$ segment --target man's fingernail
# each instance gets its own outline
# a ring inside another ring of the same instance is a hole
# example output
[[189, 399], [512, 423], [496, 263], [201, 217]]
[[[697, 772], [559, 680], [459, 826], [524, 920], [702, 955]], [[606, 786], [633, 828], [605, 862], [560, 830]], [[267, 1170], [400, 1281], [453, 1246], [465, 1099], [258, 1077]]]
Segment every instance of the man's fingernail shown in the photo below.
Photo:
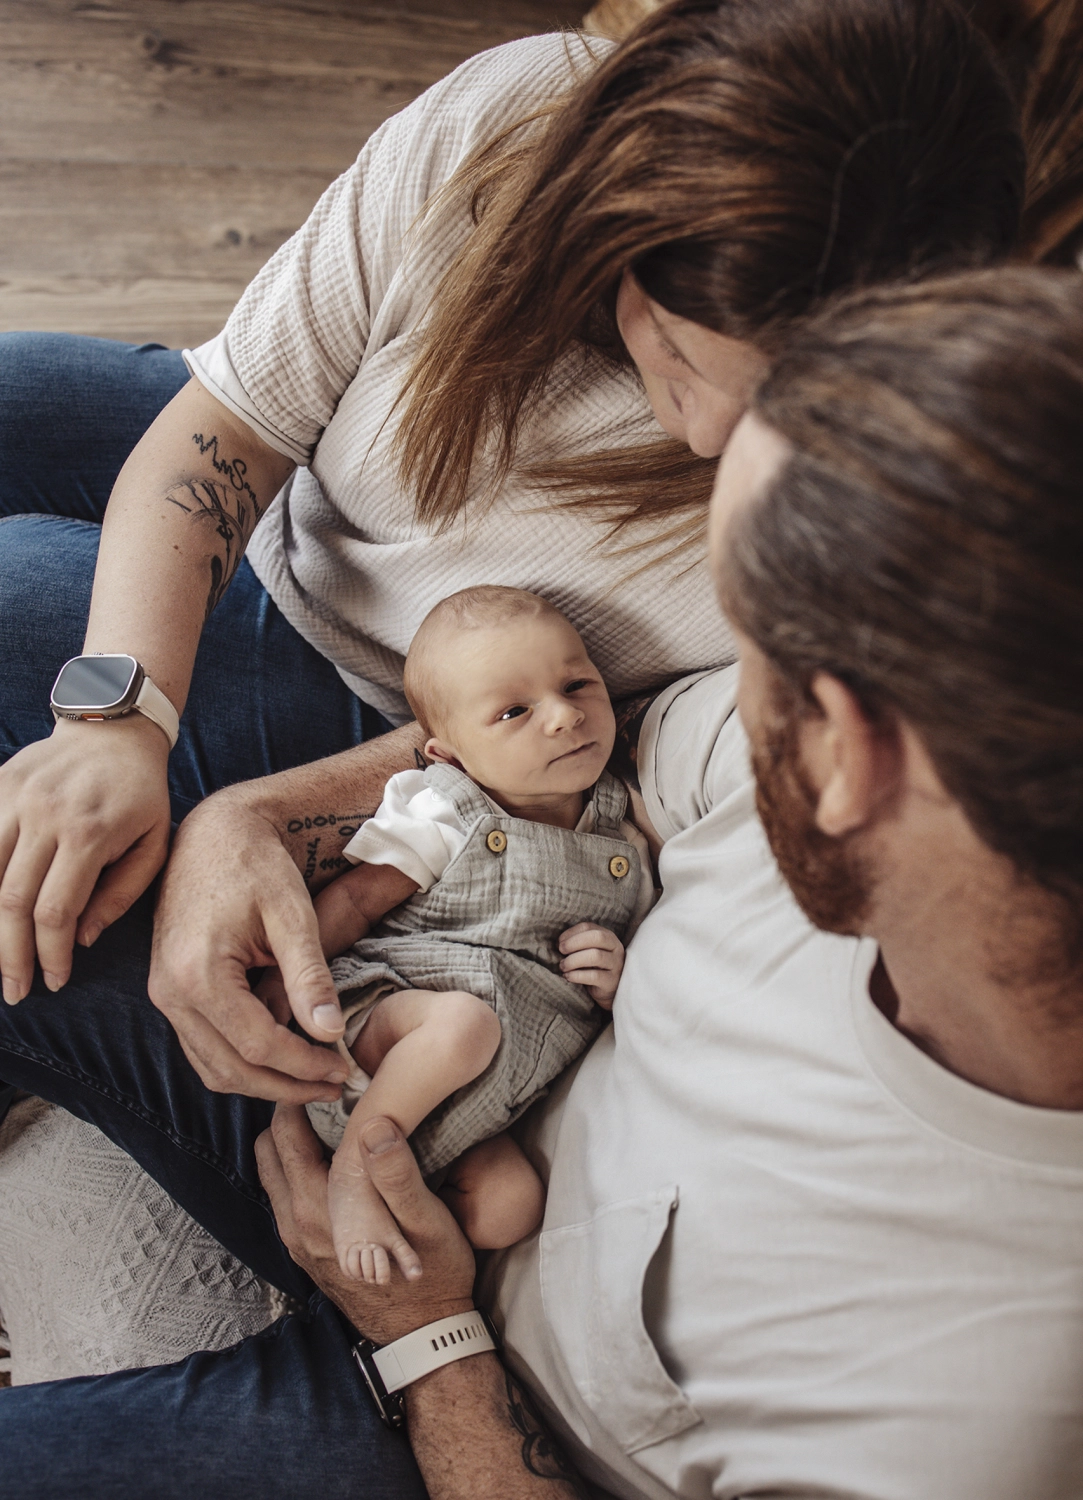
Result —
[[327, 1075], [326, 1082], [333, 1084], [340, 1085], [344, 1084], [347, 1079], [347, 1074], [343, 1071], [335, 1071]]
[[313, 1021], [322, 1029], [330, 1031], [340, 1031], [343, 1025], [341, 1009], [336, 1005], [326, 1003], [316, 1007], [312, 1014]]
[[80, 940], [82, 945], [89, 948], [97, 939], [100, 935], [103, 929], [103, 924], [95, 922], [89, 925], [84, 931]]
[[48, 971], [43, 971], [43, 978], [46, 985], [49, 990], [54, 993], [60, 989], [64, 982], [62, 978]]
[[7, 1004], [12, 1005], [19, 1003], [26, 993], [21, 984], [13, 978], [4, 977], [2, 982], [3, 998]]
[[362, 1133], [362, 1138], [365, 1146], [370, 1155], [383, 1154], [398, 1143], [399, 1137], [394, 1125], [386, 1119], [377, 1119], [367, 1126]]

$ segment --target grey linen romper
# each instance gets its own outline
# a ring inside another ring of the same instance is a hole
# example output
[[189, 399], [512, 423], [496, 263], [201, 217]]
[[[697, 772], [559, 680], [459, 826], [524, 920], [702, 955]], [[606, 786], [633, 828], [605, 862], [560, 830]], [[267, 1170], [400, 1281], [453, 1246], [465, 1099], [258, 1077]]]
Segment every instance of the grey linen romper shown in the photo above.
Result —
[[[420, 1125], [410, 1140], [425, 1176], [433, 1177], [471, 1146], [507, 1128], [588, 1045], [606, 1023], [607, 1013], [559, 972], [558, 937], [580, 920], [598, 923], [623, 938], [636, 906], [640, 874], [639, 854], [619, 833], [628, 802], [624, 786], [606, 771], [594, 788], [595, 833], [582, 833], [524, 820], [495, 810], [470, 778], [453, 767], [438, 765], [427, 768], [424, 781], [452, 801], [468, 834], [466, 844], [428, 891], [417, 893], [385, 918], [378, 928], [330, 966], [345, 1012], [359, 990], [375, 1000], [392, 990], [468, 991], [490, 1004], [501, 1021], [502, 1039], [486, 1071], [445, 1100]], [[315, 1126], [326, 1143], [337, 1146], [347, 1114], [339, 1103], [307, 1106]]]

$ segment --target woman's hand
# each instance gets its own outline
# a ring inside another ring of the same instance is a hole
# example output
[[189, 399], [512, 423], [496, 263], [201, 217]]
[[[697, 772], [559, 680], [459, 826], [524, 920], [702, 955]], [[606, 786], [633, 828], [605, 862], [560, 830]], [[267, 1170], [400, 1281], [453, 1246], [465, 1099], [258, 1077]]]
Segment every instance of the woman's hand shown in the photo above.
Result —
[[426, 1266], [424, 1279], [408, 1282], [393, 1268], [391, 1284], [382, 1286], [361, 1282], [341, 1272], [334, 1250], [327, 1204], [328, 1167], [321, 1146], [301, 1108], [278, 1105], [271, 1128], [256, 1140], [256, 1154], [260, 1175], [271, 1202], [283, 1241], [291, 1255], [365, 1336], [384, 1345], [424, 1325], [473, 1307], [474, 1254], [446, 1206], [426, 1188], [411, 1149], [394, 1122], [383, 1117], [368, 1121], [355, 1148], [360, 1156], [356, 1167], [369, 1177]]
[[89, 946], [104, 928], [121, 916], [146, 889], [165, 861], [171, 829], [167, 776], [168, 741], [160, 728], [141, 714], [102, 723], [59, 722], [51, 738], [27, 746], [0, 768], [0, 963], [4, 998], [10, 1005], [23, 1000], [31, 986], [36, 955], [50, 990], [58, 990], [70, 976], [74, 941]]

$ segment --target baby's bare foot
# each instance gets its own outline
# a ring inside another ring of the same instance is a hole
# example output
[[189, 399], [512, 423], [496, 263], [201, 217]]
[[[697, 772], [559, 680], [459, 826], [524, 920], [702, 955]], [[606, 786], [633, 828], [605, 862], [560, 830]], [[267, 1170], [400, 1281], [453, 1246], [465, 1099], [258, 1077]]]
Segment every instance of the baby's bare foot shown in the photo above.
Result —
[[332, 1161], [328, 1184], [328, 1202], [335, 1252], [344, 1273], [371, 1284], [386, 1285], [390, 1283], [392, 1259], [406, 1280], [417, 1280], [423, 1274], [419, 1257], [407, 1241], [393, 1216], [365, 1173], [356, 1165], [350, 1167], [340, 1151]]

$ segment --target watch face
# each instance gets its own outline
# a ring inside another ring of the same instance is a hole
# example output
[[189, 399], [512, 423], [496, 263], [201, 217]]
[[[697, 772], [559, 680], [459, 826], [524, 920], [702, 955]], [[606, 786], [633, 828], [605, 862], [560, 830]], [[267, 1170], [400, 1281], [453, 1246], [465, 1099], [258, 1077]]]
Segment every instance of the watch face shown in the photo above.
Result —
[[135, 659], [127, 655], [78, 656], [64, 665], [56, 681], [51, 698], [52, 705], [60, 711], [93, 710], [106, 710], [122, 705], [140, 669]]

